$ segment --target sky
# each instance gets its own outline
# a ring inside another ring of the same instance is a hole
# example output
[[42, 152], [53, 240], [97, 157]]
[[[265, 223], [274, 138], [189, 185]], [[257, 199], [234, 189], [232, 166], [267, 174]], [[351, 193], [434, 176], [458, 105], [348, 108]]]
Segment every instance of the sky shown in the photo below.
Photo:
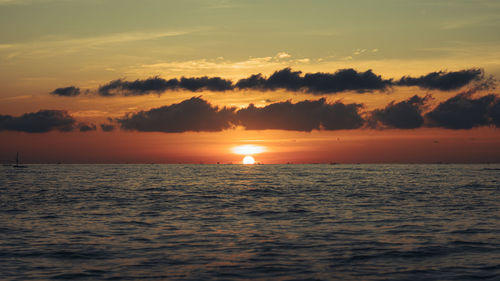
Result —
[[242, 0], [195, 0], [175, 1], [143, 0], [0, 0], [0, 161], [10, 162], [18, 151], [26, 163], [240, 163], [245, 155], [234, 153], [234, 146], [255, 145], [264, 149], [253, 155], [258, 163], [433, 163], [438, 162], [471, 163], [500, 162], [500, 97], [496, 88], [500, 73], [500, 2], [495, 0], [352, 0], [348, 1]]

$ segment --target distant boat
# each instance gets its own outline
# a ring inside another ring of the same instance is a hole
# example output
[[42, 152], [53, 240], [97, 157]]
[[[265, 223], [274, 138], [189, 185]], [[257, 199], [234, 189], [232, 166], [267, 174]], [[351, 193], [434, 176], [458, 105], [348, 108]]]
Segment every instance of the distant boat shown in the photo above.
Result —
[[17, 152], [16, 157], [16, 164], [12, 166], [15, 168], [27, 168], [27, 166], [23, 165], [20, 164], [19, 152]]

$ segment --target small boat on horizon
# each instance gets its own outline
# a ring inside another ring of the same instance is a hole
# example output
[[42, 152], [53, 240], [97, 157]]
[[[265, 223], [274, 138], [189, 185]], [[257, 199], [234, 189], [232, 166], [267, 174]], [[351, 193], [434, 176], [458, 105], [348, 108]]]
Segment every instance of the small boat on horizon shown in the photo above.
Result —
[[15, 168], [27, 168], [27, 166], [25, 165], [21, 165], [20, 162], [19, 152], [17, 152], [16, 155], [16, 164], [12, 166]]

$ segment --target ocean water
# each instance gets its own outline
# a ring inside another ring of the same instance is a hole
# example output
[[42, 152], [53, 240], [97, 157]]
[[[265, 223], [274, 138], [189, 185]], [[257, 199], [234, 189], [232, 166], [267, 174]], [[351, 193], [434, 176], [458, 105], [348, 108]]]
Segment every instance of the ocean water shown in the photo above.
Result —
[[0, 280], [285, 280], [500, 280], [500, 165], [261, 165], [253, 166], [231, 165], [30, 165], [26, 170], [0, 166]]

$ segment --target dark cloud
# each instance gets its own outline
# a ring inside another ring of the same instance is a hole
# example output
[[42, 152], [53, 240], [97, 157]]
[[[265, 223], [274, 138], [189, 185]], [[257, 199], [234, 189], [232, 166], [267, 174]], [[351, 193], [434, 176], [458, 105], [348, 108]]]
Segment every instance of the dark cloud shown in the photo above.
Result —
[[423, 126], [424, 120], [422, 113], [426, 102], [431, 96], [422, 97], [414, 96], [409, 99], [398, 103], [393, 101], [387, 105], [384, 109], [378, 109], [371, 112], [370, 122], [373, 127], [379, 127], [378, 123], [390, 128], [405, 129], [414, 129]]
[[487, 85], [493, 81], [484, 78], [483, 70], [479, 69], [468, 69], [452, 72], [446, 72], [442, 71], [430, 73], [426, 75], [418, 77], [414, 77], [406, 76], [401, 78], [396, 84], [400, 86], [417, 86], [424, 89], [447, 91], [456, 90], [473, 82], [479, 83], [486, 87]]
[[256, 107], [251, 103], [247, 108], [241, 109], [236, 113], [240, 124], [248, 130], [264, 130], [268, 129], [285, 130], [310, 131], [320, 128], [319, 109], [325, 104], [324, 99], [317, 101], [303, 101], [293, 105], [290, 101], [274, 103], [263, 107]]
[[161, 93], [167, 90], [173, 90], [177, 89], [179, 82], [177, 79], [166, 80], [158, 77], [153, 77], [144, 80], [126, 81], [120, 79], [112, 81], [98, 88], [98, 94], [102, 96], [108, 96], [123, 95], [127, 96], [132, 95], [143, 95], [153, 93]]
[[80, 132], [83, 132], [96, 131], [97, 128], [95, 124], [92, 124], [80, 123], [78, 126]]
[[267, 88], [266, 85], [267, 79], [262, 76], [262, 74], [258, 73], [260, 74], [254, 74], [247, 78], [244, 78], [238, 81], [235, 86], [240, 89], [249, 89], [264, 90]]
[[367, 92], [377, 90], [384, 90], [392, 85], [392, 80], [385, 80], [379, 75], [374, 74], [371, 70], [363, 72], [358, 72], [353, 69], [342, 69], [333, 74], [327, 73], [316, 73], [306, 74], [304, 77], [304, 83], [309, 92], [318, 94], [325, 93], [333, 93], [347, 91]]
[[207, 131], [211, 132], [220, 131], [231, 128], [233, 123], [235, 108], [220, 108], [212, 105], [199, 97], [194, 97], [188, 100], [185, 100], [180, 103], [131, 114], [125, 116], [116, 120], [120, 125], [122, 129], [128, 130], [166, 132]]
[[363, 72], [358, 72], [353, 69], [343, 69], [333, 73], [308, 73], [303, 76], [301, 71], [293, 71], [289, 68], [274, 72], [269, 78], [264, 78], [261, 74], [253, 75], [247, 78], [239, 80], [236, 84], [236, 88], [243, 89], [270, 90], [283, 89], [290, 91], [303, 91], [314, 94], [328, 94], [349, 91], [364, 92], [378, 90], [384, 90], [392, 85], [392, 80], [385, 80], [380, 76], [375, 74], [370, 70]]
[[274, 72], [265, 82], [263, 90], [269, 90], [284, 89], [292, 91], [296, 91], [300, 90], [303, 86], [303, 80], [301, 76], [302, 72], [298, 71], [292, 71], [289, 67], [281, 70]]
[[98, 94], [102, 96], [114, 96], [119, 95], [130, 96], [143, 95], [153, 93], [160, 94], [165, 91], [186, 90], [194, 92], [203, 90], [216, 91], [224, 91], [233, 89], [232, 82], [218, 77], [209, 78], [209, 77], [186, 78], [184, 77], [179, 80], [175, 79], [166, 80], [158, 77], [154, 77], [143, 80], [127, 81], [120, 79], [112, 81], [98, 88]]
[[415, 96], [405, 101], [398, 103], [392, 102], [384, 108], [372, 111], [369, 122], [372, 127], [376, 126], [380, 124], [390, 128], [407, 129], [412, 129], [424, 126], [431, 127], [440, 127], [450, 129], [470, 129], [476, 127], [493, 125], [499, 127], [500, 123], [500, 108], [498, 96], [494, 94], [473, 98], [471, 90], [457, 95], [441, 103], [429, 112], [423, 114], [427, 101], [432, 98], [430, 96], [422, 97]]
[[308, 100], [300, 102], [294, 104], [289, 101], [275, 103], [259, 108], [251, 104], [247, 108], [241, 109], [237, 112], [237, 117], [239, 124], [248, 130], [265, 130], [269, 129], [284, 130], [306, 131], [319, 130], [321, 129], [328, 130], [353, 129], [360, 128], [364, 122], [358, 111], [361, 105], [357, 104], [345, 104], [338, 102], [329, 105], [324, 98], [317, 100]]
[[233, 89], [232, 81], [223, 79], [219, 77], [215, 77], [211, 78], [207, 77], [192, 78], [188, 78], [182, 77], [179, 83], [179, 88], [187, 90], [194, 92], [202, 90], [217, 91], [227, 91]]
[[[491, 76], [486, 78], [482, 70], [476, 68], [451, 72], [434, 72], [418, 77], [406, 76], [397, 81], [393, 79], [384, 79], [370, 70], [359, 72], [353, 69], [341, 69], [333, 73], [308, 73], [304, 74], [300, 71], [293, 71], [289, 67], [273, 72], [269, 77], [265, 77], [261, 74], [256, 74], [240, 80], [233, 84], [233, 81], [217, 77], [185, 77], [167, 80], [159, 77], [153, 77], [141, 80], [129, 81], [121, 79], [114, 80], [99, 87], [95, 93], [102, 96], [133, 96], [151, 94], [161, 94], [167, 91], [175, 91], [182, 90], [194, 92], [203, 91], [213, 91], [217, 92], [249, 89], [261, 91], [283, 90], [297, 92], [299, 91], [315, 95], [332, 94], [349, 91], [354, 91], [360, 93], [378, 91], [384, 91], [394, 86], [417, 86], [421, 88], [445, 91], [455, 90], [471, 84], [474, 91], [494, 88], [496, 81]], [[80, 89], [74, 86], [53, 90], [52, 95], [65, 96], [77, 96], [81, 93]], [[87, 89], [84, 93], [91, 93]]]
[[79, 88], [74, 86], [70, 86], [68, 87], [62, 88], [58, 88], [51, 92], [52, 95], [70, 97], [74, 97], [80, 95], [81, 92]]
[[65, 111], [57, 110], [41, 110], [34, 113], [27, 113], [18, 117], [14, 117], [9, 115], [0, 115], [0, 131], [17, 131], [31, 133], [42, 133], [54, 130], [66, 132], [74, 130], [76, 126], [76, 120]]
[[171, 132], [202, 131], [220, 131], [240, 125], [249, 130], [264, 130], [268, 129], [301, 131], [353, 129], [362, 127], [364, 121], [358, 111], [362, 106], [358, 104], [327, 103], [325, 99], [303, 101], [294, 104], [289, 101], [274, 103], [264, 107], [258, 108], [252, 104], [245, 108], [237, 111], [233, 108], [220, 108], [212, 105], [199, 97], [195, 97], [180, 103], [131, 114], [116, 120], [124, 130]]
[[498, 116], [498, 98], [492, 94], [483, 97], [473, 98], [469, 93], [461, 93], [441, 103], [433, 110], [424, 115], [428, 122], [428, 126], [435, 127], [441, 127], [451, 129], [470, 129], [474, 127], [491, 125]]
[[[325, 98], [314, 100], [307, 100], [295, 103], [289, 101], [272, 103], [262, 107], [257, 107], [252, 104], [245, 108], [239, 109], [214, 106], [200, 97], [196, 97], [174, 104], [135, 113], [130, 113], [121, 118], [108, 120], [119, 125], [121, 129], [148, 132], [164, 132], [175, 133], [191, 131], [198, 132], [215, 132], [240, 126], [247, 130], [288, 130], [309, 132], [315, 130], [348, 130], [357, 129], [367, 125], [374, 127], [383, 128], [414, 129], [426, 126], [431, 127], [441, 127], [455, 129], [467, 129], [479, 126], [499, 125], [500, 117], [500, 110], [499, 99], [495, 94], [472, 99], [471, 94], [462, 93], [440, 104], [436, 108], [424, 115], [430, 96], [421, 97], [415, 96], [400, 102], [390, 102], [385, 108], [374, 110], [368, 113], [366, 120], [360, 112], [363, 104], [345, 104], [341, 102], [328, 103]], [[101, 130], [110, 131], [115, 128], [110, 124], [101, 124]]]
[[100, 124], [101, 130], [105, 132], [111, 132], [115, 130], [115, 126], [111, 124]]

